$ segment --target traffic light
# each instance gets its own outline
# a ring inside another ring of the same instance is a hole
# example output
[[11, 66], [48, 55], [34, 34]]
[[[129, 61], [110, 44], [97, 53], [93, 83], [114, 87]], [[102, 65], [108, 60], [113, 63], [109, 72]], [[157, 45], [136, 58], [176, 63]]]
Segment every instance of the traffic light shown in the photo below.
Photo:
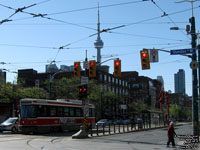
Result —
[[150, 63], [149, 58], [149, 54], [147, 49], [144, 49], [140, 51], [141, 59], [142, 70], [150, 69]]
[[114, 61], [114, 77], [121, 77], [121, 60], [117, 59], [115, 60]]
[[80, 64], [80, 62], [74, 62], [74, 76], [75, 78], [78, 77], [80, 78], [81, 69]]
[[89, 63], [89, 77], [96, 77], [96, 61], [94, 60], [90, 60]]
[[81, 85], [83, 86], [79, 86], [79, 97], [80, 99], [86, 97], [87, 97], [88, 93], [87, 95], [88, 91], [87, 93], [88, 89], [87, 91], [87, 85]]

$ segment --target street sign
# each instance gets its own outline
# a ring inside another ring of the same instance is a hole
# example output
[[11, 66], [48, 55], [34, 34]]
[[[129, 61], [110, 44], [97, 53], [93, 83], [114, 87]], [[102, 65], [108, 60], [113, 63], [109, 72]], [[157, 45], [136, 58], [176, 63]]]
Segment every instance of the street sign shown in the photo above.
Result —
[[191, 48], [189, 49], [180, 49], [174, 50], [170, 50], [170, 54], [172, 55], [176, 55], [187, 54], [194, 54], [196, 50], [195, 48]]
[[89, 69], [89, 62], [88, 61], [84, 61], [83, 64], [83, 68], [85, 69]]
[[35, 87], [38, 87], [39, 89], [40, 82], [39, 84], [39, 80], [35, 80]]
[[81, 85], [89, 84], [88, 83], [88, 77], [81, 76]]
[[158, 62], [158, 50], [156, 49], [150, 49], [150, 62]]

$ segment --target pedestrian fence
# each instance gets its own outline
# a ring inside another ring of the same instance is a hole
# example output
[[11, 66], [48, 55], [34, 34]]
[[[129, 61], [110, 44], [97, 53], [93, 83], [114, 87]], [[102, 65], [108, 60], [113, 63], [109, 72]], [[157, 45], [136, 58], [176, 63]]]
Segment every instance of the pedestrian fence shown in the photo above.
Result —
[[109, 135], [113, 134], [124, 133], [136, 131], [143, 130], [153, 129], [156, 128], [165, 127], [165, 123], [164, 122], [162, 123], [139, 122], [138, 123], [122, 124], [112, 124], [104, 125], [106, 124], [100, 125], [94, 125], [90, 127], [92, 128], [88, 129], [88, 136], [96, 136]]

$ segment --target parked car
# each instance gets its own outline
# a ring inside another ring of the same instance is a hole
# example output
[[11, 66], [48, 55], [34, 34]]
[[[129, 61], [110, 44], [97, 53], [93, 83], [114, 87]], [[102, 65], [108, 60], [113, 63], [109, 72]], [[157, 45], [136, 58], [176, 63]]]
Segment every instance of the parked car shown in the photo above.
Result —
[[4, 121], [4, 122], [0, 124], [0, 132], [6, 131], [10, 131], [14, 133], [17, 133], [18, 131], [18, 118], [8, 118], [8, 119]]
[[131, 120], [130, 119], [126, 119], [122, 121], [122, 123], [128, 125], [126, 124], [131, 124]]
[[96, 126], [100, 127], [109, 125], [110, 123], [111, 125], [111, 121], [107, 119], [103, 119], [99, 120], [96, 124]]
[[123, 120], [121, 119], [116, 119], [115, 122], [115, 124], [123, 124]]

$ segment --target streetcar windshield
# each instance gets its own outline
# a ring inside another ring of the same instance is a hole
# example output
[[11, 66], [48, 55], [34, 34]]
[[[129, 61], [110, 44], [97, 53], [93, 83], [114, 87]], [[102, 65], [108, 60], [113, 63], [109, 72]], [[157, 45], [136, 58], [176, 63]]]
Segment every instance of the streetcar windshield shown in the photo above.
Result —
[[36, 111], [36, 107], [31, 105], [22, 105], [20, 108], [20, 118], [33, 118], [37, 117], [36, 114], [37, 114]]

